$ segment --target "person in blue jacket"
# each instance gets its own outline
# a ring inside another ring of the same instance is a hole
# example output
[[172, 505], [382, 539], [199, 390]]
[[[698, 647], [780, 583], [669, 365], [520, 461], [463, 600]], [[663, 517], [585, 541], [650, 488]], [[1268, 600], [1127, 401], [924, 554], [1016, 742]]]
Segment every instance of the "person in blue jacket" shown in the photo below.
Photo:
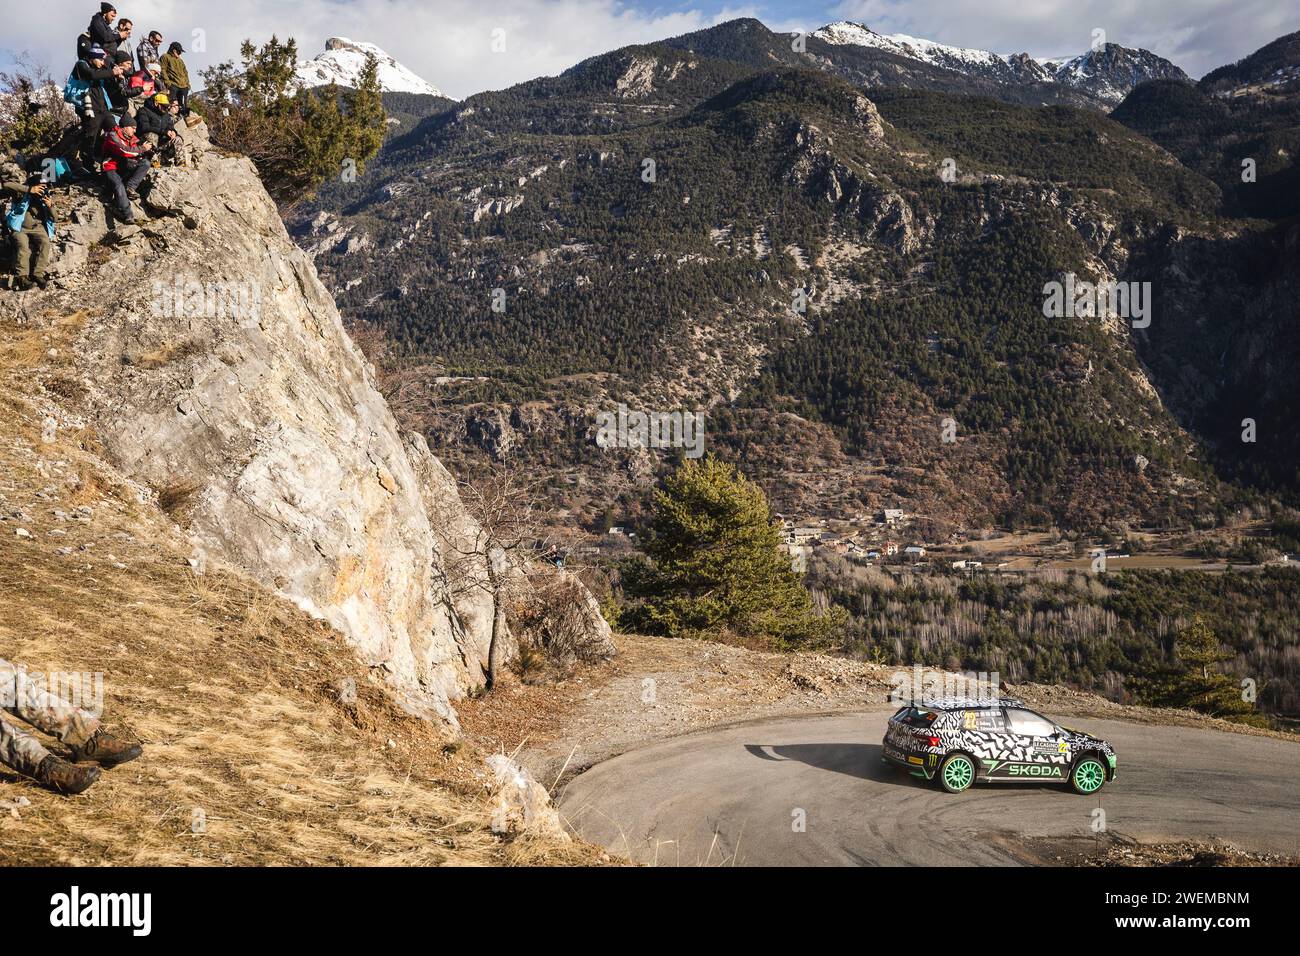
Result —
[[14, 266], [17, 287], [22, 290], [29, 289], [34, 284], [44, 289], [48, 282], [48, 271], [55, 232], [55, 218], [45, 196], [49, 185], [38, 174], [27, 177], [14, 173], [20, 168], [6, 164], [0, 182], [0, 188], [6, 200], [4, 207], [5, 229], [11, 233], [15, 249]]

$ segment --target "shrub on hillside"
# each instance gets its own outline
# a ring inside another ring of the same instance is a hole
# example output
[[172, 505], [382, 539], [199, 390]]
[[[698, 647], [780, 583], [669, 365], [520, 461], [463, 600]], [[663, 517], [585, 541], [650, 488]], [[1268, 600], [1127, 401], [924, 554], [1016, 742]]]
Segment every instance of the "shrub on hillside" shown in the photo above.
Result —
[[21, 58], [13, 71], [0, 71], [0, 142], [5, 147], [30, 155], [36, 155], [49, 151], [56, 143], [67, 126], [75, 121], [75, 116], [70, 106], [63, 101], [61, 91], [47, 71]]
[[1213, 716], [1243, 720], [1256, 715], [1253, 701], [1245, 700], [1236, 678], [1220, 669], [1221, 665], [1232, 662], [1236, 655], [1222, 647], [1212, 629], [1200, 615], [1196, 615], [1191, 623], [1177, 634], [1174, 646], [1174, 660], [1151, 670], [1133, 681], [1135, 692], [1143, 702], [1161, 706], [1190, 708]]

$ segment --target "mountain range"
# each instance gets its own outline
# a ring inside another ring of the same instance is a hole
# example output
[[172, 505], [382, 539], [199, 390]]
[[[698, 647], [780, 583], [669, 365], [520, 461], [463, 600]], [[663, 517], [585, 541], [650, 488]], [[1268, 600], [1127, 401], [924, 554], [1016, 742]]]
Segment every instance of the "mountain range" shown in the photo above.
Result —
[[987, 51], [954, 47], [900, 34], [882, 35], [859, 23], [840, 21], [814, 32], [814, 37], [831, 45], [861, 47], [878, 50], [967, 76], [987, 79], [1011, 86], [1053, 83], [1071, 88], [1113, 107], [1135, 86], [1151, 79], [1189, 79], [1180, 68], [1149, 51], [1130, 49], [1115, 44], [1103, 43], [1082, 54], [1057, 60], [1040, 60], [1023, 53], [1005, 56]]
[[[1154, 79], [1188, 79], [1180, 68], [1151, 52], [1104, 43], [1080, 55], [1056, 59], [1034, 59], [1025, 52], [1006, 56], [982, 50], [961, 48], [900, 34], [882, 35], [859, 23], [839, 20], [803, 38], [804, 52], [795, 49], [794, 35], [773, 33], [756, 20], [738, 20], [726, 25], [720, 36], [717, 27], [665, 41], [670, 45], [762, 66], [764, 62], [809, 65], [810, 58], [798, 59], [807, 52], [819, 67], [857, 79], [876, 71], [900, 79], [915, 70], [919, 86], [949, 85], [961, 79], [980, 81], [979, 91], [988, 92], [988, 82], [1006, 87], [1005, 95], [1019, 101], [1027, 96], [1107, 108], [1115, 106], [1136, 84]], [[299, 65], [296, 76], [305, 87], [332, 83], [354, 87], [367, 54], [379, 60], [380, 86], [386, 92], [446, 96], [374, 44], [335, 37], [327, 40], [325, 52]], [[624, 92], [634, 96], [646, 78], [630, 77]], [[749, 34], [736, 49], [722, 50], [715, 44], [736, 40], [740, 34]]]
[[[1294, 161], [1300, 110], [1282, 76], [1297, 62], [1288, 37], [1195, 85], [1166, 60], [1111, 44], [1059, 64], [950, 48], [839, 23], [807, 37], [804, 51], [755, 20], [746, 19], [593, 57], [563, 73], [455, 102], [400, 93], [385, 98], [400, 123], [361, 181], [331, 184], [289, 219], [352, 323], [383, 336], [397, 402], [443, 457], [467, 473], [493, 459], [523, 465], [549, 489], [562, 520], [589, 526], [638, 517], [648, 488], [673, 458], [636, 447], [611, 452], [594, 444], [595, 414], [611, 408], [706, 411], [709, 450], [743, 463], [787, 513], [843, 515], [900, 506], [931, 521], [931, 534], [969, 527], [1181, 528], [1208, 527], [1243, 509], [1294, 498], [1300, 483], [1300, 430], [1294, 393], [1300, 276]], [[1077, 278], [1146, 289], [1148, 318], [1111, 314], [1065, 320], [1045, 314], [1044, 289]]]

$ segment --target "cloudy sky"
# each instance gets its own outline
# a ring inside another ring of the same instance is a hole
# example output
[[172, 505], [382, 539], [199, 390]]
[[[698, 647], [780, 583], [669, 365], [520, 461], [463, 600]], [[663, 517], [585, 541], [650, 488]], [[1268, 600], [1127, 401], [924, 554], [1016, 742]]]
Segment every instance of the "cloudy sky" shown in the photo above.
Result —
[[[1248, 54], [1278, 36], [1300, 28], [1300, 0], [828, 0], [636, 0], [234, 0], [115, 0], [121, 14], [136, 22], [136, 35], [153, 28], [186, 45], [191, 72], [236, 56], [241, 39], [294, 36], [307, 54], [315, 55], [331, 35], [374, 42], [435, 85], [457, 98], [539, 76], [556, 74], [588, 56], [621, 46], [676, 35], [740, 16], [755, 16], [775, 30], [811, 30], [837, 19], [859, 20], [878, 32], [901, 32], [955, 45], [1044, 56], [1074, 54], [1088, 48], [1094, 28], [1105, 29], [1108, 41], [1149, 49], [1172, 60], [1194, 77]], [[0, 69], [25, 51], [60, 75], [70, 69], [77, 37], [98, 7], [98, 0], [0, 0]], [[505, 30], [505, 52], [492, 52], [493, 30]]]

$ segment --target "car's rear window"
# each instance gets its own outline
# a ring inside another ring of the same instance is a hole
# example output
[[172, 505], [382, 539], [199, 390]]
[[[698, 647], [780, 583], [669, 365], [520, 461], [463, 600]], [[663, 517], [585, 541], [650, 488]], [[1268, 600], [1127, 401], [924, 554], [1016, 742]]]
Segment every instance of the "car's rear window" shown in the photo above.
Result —
[[921, 708], [911, 707], [900, 713], [899, 720], [903, 723], [913, 727], [922, 728], [929, 727], [938, 716], [938, 712]]

